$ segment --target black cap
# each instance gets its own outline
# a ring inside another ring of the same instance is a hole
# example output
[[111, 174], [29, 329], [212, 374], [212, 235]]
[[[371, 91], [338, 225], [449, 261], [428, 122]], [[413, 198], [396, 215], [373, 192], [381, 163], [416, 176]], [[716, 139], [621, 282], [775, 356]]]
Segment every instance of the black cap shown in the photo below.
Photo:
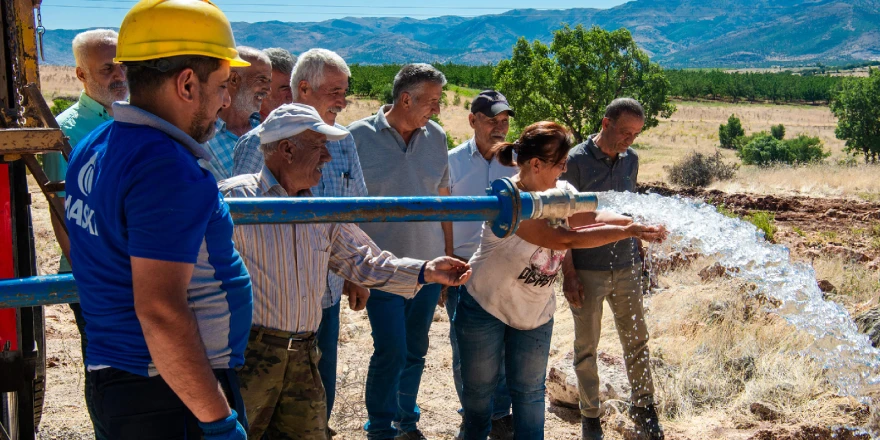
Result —
[[509, 111], [511, 116], [515, 116], [513, 109], [510, 106], [505, 96], [494, 90], [484, 90], [472, 101], [470, 109], [473, 114], [482, 113], [491, 118], [496, 116], [503, 111]]

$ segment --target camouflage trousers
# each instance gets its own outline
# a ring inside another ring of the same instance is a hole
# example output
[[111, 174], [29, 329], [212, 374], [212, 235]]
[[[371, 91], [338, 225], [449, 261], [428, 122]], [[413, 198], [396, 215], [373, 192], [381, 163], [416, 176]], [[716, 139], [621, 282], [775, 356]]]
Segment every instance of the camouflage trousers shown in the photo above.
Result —
[[263, 340], [264, 334], [286, 338], [291, 333], [255, 327], [251, 334], [245, 355], [245, 364], [238, 374], [241, 385], [241, 393], [245, 406], [249, 423], [248, 438], [259, 439], [276, 440], [296, 439], [301, 440], [327, 440], [329, 436], [325, 393], [318, 370], [319, 353], [313, 335], [302, 341], [292, 341], [289, 346], [280, 347], [277, 343], [271, 344]]

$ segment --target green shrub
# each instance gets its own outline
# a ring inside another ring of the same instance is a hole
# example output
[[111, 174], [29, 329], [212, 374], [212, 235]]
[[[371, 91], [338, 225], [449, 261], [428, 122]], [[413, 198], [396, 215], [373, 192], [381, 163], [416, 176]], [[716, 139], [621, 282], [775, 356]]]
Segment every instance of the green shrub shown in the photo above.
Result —
[[737, 168], [736, 164], [728, 164], [722, 161], [722, 157], [719, 151], [714, 155], [707, 155], [697, 152], [691, 152], [681, 160], [666, 169], [669, 179], [674, 184], [686, 187], [705, 187], [717, 180], [725, 180], [733, 177]]
[[467, 110], [471, 109], [470, 108], [470, 101], [465, 101], [464, 104], [464, 108]]
[[813, 137], [802, 134], [795, 138], [784, 141], [794, 156], [797, 163], [808, 163], [817, 162], [829, 157], [831, 153], [824, 151], [822, 141], [817, 137]]
[[50, 109], [51, 113], [56, 117], [76, 102], [76, 100], [71, 100], [64, 98], [53, 98], [53, 104]]
[[459, 106], [461, 103], [461, 98], [458, 93], [455, 93], [454, 96], [453, 100], [452, 105], [457, 106]]
[[771, 130], [770, 130], [772, 137], [773, 137], [778, 140], [783, 140], [785, 135], [785, 128], [783, 124], [779, 124], [777, 125], [771, 126]]
[[745, 133], [742, 127], [740, 119], [733, 114], [728, 119], [728, 123], [719, 125], [719, 135], [720, 147], [728, 149], [734, 149], [738, 147], [738, 139], [746, 134]]
[[746, 216], [744, 219], [754, 225], [760, 230], [764, 232], [764, 236], [767, 241], [772, 242], [774, 241], [774, 236], [777, 229], [775, 225], [775, 214], [765, 211], [756, 211]]
[[817, 137], [811, 137], [803, 134], [794, 139], [780, 140], [765, 132], [760, 132], [744, 140], [737, 154], [742, 160], [743, 164], [750, 165], [768, 165], [776, 163], [801, 164], [817, 162], [831, 155], [824, 151], [822, 143]]

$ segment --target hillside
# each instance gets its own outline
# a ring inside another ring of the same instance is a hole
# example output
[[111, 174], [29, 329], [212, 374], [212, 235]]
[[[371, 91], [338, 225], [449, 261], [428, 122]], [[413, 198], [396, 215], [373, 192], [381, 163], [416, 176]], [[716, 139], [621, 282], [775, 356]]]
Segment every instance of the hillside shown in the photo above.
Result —
[[[337, 51], [352, 63], [384, 63], [417, 61], [477, 64], [494, 63], [509, 56], [516, 38], [548, 40], [561, 23], [595, 25], [608, 29], [629, 28], [640, 46], [666, 67], [759, 67], [773, 65], [796, 65], [820, 62], [837, 63], [880, 58], [880, 0], [719, 0], [712, 2], [701, 0], [635, 0], [610, 9], [514, 10], [501, 14], [465, 18], [448, 16], [419, 20], [408, 18], [348, 18], [306, 23], [266, 22], [233, 24], [238, 43], [258, 47], [280, 46], [297, 53], [315, 47], [324, 47]], [[77, 30], [48, 30], [45, 36], [46, 61], [51, 64], [73, 64], [70, 42]]]

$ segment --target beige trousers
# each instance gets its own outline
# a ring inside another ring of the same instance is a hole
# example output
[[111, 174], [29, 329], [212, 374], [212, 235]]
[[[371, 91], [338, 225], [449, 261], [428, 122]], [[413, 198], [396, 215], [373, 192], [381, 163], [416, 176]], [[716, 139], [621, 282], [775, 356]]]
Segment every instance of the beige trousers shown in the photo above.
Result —
[[648, 344], [649, 333], [645, 322], [642, 300], [642, 278], [638, 266], [629, 268], [610, 271], [594, 271], [578, 270], [577, 274], [584, 288], [584, 300], [581, 309], [571, 308], [575, 323], [574, 362], [578, 383], [581, 414], [585, 417], [594, 418], [600, 416], [599, 383], [597, 360], [597, 350], [602, 326], [603, 302], [606, 298], [614, 316], [615, 324], [623, 350], [627, 375], [631, 388], [631, 403], [636, 406], [645, 407], [654, 403], [654, 388], [650, 370]]

